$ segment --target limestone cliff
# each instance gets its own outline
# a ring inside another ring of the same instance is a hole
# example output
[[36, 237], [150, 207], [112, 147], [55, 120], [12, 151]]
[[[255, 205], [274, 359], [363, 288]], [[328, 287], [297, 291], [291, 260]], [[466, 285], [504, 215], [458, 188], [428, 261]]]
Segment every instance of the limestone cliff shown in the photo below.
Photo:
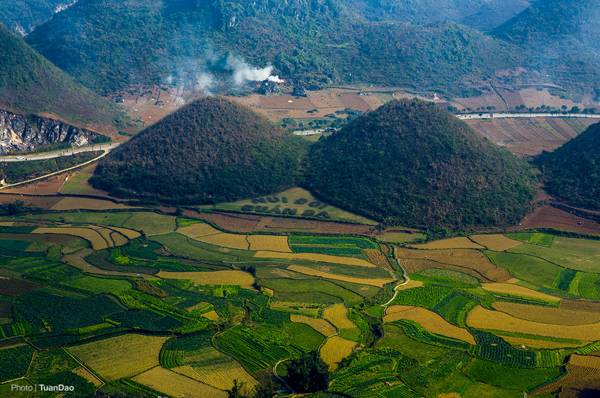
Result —
[[69, 143], [76, 148], [90, 144], [92, 139], [98, 134], [65, 124], [57, 120], [33, 115], [28, 117], [21, 115], [11, 113], [0, 109], [0, 155], [7, 154], [12, 151], [28, 151], [44, 145], [48, 145], [60, 143]]

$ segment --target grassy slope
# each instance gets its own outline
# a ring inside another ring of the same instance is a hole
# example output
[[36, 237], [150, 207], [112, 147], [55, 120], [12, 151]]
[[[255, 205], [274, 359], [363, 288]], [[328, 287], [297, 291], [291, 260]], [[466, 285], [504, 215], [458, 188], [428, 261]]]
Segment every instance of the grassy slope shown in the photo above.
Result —
[[91, 123], [95, 123], [103, 125], [112, 125], [119, 121], [121, 113], [117, 109], [115, 105], [108, 102], [76, 82], [33, 50], [21, 39], [15, 35], [5, 26], [0, 24], [0, 83], [0, 108], [22, 114], [36, 114], [49, 113], [75, 126], [85, 126]]

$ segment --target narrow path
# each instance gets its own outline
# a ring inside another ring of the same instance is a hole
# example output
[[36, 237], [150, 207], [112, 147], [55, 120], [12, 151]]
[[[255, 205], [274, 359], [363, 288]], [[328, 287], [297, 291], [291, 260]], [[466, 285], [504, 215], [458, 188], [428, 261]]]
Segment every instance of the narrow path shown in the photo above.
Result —
[[541, 118], [539, 117], [548, 118], [583, 118], [600, 119], [600, 114], [563, 114], [559, 112], [555, 113], [492, 113], [483, 111], [476, 114], [460, 114], [456, 116], [461, 120], [482, 119], [507, 118]]
[[279, 361], [273, 366], [273, 372], [276, 378], [289, 389], [292, 393], [292, 397], [296, 396], [297, 394], [289, 385], [283, 378], [278, 375], [276, 370], [277, 366], [281, 363], [289, 360], [293, 358], [287, 358]]

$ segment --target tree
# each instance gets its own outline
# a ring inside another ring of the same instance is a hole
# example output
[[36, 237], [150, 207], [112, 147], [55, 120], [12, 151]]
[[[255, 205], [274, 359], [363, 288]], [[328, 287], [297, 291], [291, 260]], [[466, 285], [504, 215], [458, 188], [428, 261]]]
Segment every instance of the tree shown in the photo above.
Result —
[[320, 357], [318, 351], [314, 351], [306, 356], [300, 358], [292, 359], [288, 368], [288, 381], [291, 387], [296, 390], [302, 392], [312, 392], [324, 390], [328, 388], [328, 383], [330, 375], [328, 366]]

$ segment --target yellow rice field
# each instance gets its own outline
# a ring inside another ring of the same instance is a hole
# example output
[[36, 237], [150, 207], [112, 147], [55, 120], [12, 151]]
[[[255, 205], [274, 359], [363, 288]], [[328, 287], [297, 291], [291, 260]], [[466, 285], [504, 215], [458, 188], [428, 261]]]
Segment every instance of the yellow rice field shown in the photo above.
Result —
[[347, 314], [348, 311], [344, 304], [340, 303], [341, 304], [336, 304], [326, 308], [323, 312], [323, 318], [327, 320], [339, 329], [350, 328], [356, 328], [357, 326], [352, 322], [348, 319]]
[[211, 347], [195, 351], [186, 352], [184, 363], [186, 366], [173, 369], [175, 372], [183, 374], [196, 380], [222, 390], [232, 389], [234, 379], [244, 382], [250, 389], [259, 383], [233, 358]]
[[405, 290], [413, 288], [420, 287], [423, 285], [423, 282], [410, 279], [407, 283], [396, 287], [396, 290], [401, 291], [401, 290]]
[[124, 245], [128, 243], [130, 241], [125, 236], [120, 233], [116, 231], [112, 231], [110, 234], [110, 238], [111, 238], [115, 246], [119, 247]]
[[249, 250], [249, 245], [246, 239], [246, 235], [241, 235], [225, 233], [217, 233], [219, 234], [210, 235], [197, 238], [199, 241], [216, 245], [231, 248]]
[[99, 232], [94, 230], [90, 228], [76, 227], [57, 227], [55, 228], [41, 227], [31, 232], [33, 233], [40, 234], [62, 234], [71, 235], [83, 238], [91, 243], [94, 250], [101, 250], [109, 247], [106, 241]]
[[575, 354], [571, 354], [569, 361], [569, 364], [591, 368], [598, 369], [600, 370], [600, 357], [592, 356], [587, 356]]
[[187, 236], [194, 239], [197, 239], [201, 237], [218, 234], [222, 232], [214, 228], [210, 225], [206, 223], [195, 223], [189, 226], [177, 229], [177, 232]]
[[127, 334], [121, 336], [105, 339], [98, 341], [68, 348], [70, 352], [106, 380], [110, 381], [119, 379], [123, 377], [130, 377], [145, 371], [159, 364], [159, 353], [162, 346], [169, 337], [148, 336], [137, 334]]
[[585, 325], [600, 322], [600, 314], [581, 311], [577, 311], [548, 307], [544, 307], [524, 304], [503, 302], [495, 302], [492, 307], [517, 318], [535, 322], [562, 325]]
[[103, 239], [107, 242], [109, 247], [113, 247], [115, 246], [115, 242], [113, 240], [111, 236], [112, 230], [101, 227], [95, 226], [90, 226], [91, 229], [93, 229], [101, 235]]
[[127, 206], [122, 204], [111, 202], [113, 201], [95, 199], [75, 197], [65, 197], [57, 203], [51, 207], [51, 210], [63, 211], [64, 210], [84, 209], [91, 210], [98, 210], [123, 209], [131, 209], [136, 207]]
[[213, 311], [215, 310], [208, 312], [204, 314], [202, 314], [203, 317], [208, 319], [212, 321], [215, 321], [219, 319], [220, 318], [216, 312], [217, 311]]
[[96, 386], [100, 386], [104, 383], [84, 367], [80, 366], [72, 370], [72, 372], [84, 378], [88, 381]]
[[302, 315], [295, 314], [291, 314], [291, 321], [294, 322], [307, 324], [320, 333], [327, 337], [335, 335], [337, 332], [336, 328], [330, 323], [324, 319], [316, 318], [311, 317]]
[[292, 265], [286, 268], [299, 273], [330, 279], [344, 281], [359, 284], [366, 285], [370, 285], [380, 287], [395, 280], [391, 279], [376, 279], [356, 278], [343, 276], [329, 273], [313, 269], [313, 268], [295, 265]]
[[207, 385], [188, 377], [164, 368], [158, 366], [133, 378], [131, 380], [173, 397], [200, 398], [204, 398], [208, 397], [215, 398], [227, 398], [228, 394], [226, 392]]
[[465, 329], [457, 327], [451, 324], [442, 317], [434, 312], [420, 307], [414, 307], [411, 309], [397, 312], [387, 315], [383, 319], [384, 323], [391, 322], [402, 319], [411, 320], [418, 323], [423, 327], [431, 332], [464, 341], [475, 346], [476, 343], [472, 335]]
[[0, 226], [13, 226], [14, 222], [0, 221]]
[[118, 227], [115, 227], [111, 226], [110, 229], [111, 229], [118, 232], [123, 235], [129, 239], [133, 239], [137, 238], [142, 235], [138, 232], [130, 229]]
[[400, 305], [393, 305], [391, 306], [386, 308], [385, 314], [388, 315], [395, 314], [401, 312], [407, 311], [412, 309], [416, 307], [412, 306]]
[[520, 245], [523, 243], [518, 241], [517, 241], [500, 234], [492, 234], [490, 235], [475, 235], [470, 237], [471, 240], [486, 247], [490, 250], [495, 251], [504, 251]]
[[224, 271], [202, 272], [175, 272], [161, 271], [156, 275], [161, 278], [176, 279], [192, 279], [196, 285], [219, 285], [223, 284], [230, 285], [239, 285], [244, 287], [248, 287], [252, 285], [254, 281], [253, 276], [247, 272], [234, 270], [228, 270]]
[[342, 338], [338, 336], [333, 336], [327, 340], [321, 349], [321, 357], [329, 366], [331, 370], [335, 370], [341, 360], [352, 354], [353, 349], [358, 343], [350, 341]]
[[248, 235], [247, 240], [250, 245], [250, 250], [261, 251], [275, 251], [279, 252], [292, 253], [288, 243], [288, 238], [285, 236], [256, 235]]
[[321, 254], [313, 253], [287, 253], [264, 251], [257, 251], [254, 257], [259, 258], [291, 259], [292, 260], [304, 260], [342, 264], [370, 267], [376, 267], [376, 266], [364, 260], [348, 257], [341, 257]]
[[534, 298], [557, 302], [562, 299], [549, 295], [530, 289], [510, 283], [482, 283], [482, 288], [490, 292], [497, 293], [506, 294], [529, 297]]
[[467, 325], [474, 328], [488, 329], [521, 333], [554, 337], [593, 341], [597, 340], [600, 335], [600, 323], [571, 326], [548, 324], [519, 319], [499, 311], [494, 311], [485, 309], [481, 306], [477, 306], [467, 315]]
[[476, 243], [465, 237], [458, 237], [456, 238], [447, 239], [436, 241], [431, 242], [424, 244], [415, 244], [409, 246], [421, 249], [481, 249], [485, 248], [481, 245]]

